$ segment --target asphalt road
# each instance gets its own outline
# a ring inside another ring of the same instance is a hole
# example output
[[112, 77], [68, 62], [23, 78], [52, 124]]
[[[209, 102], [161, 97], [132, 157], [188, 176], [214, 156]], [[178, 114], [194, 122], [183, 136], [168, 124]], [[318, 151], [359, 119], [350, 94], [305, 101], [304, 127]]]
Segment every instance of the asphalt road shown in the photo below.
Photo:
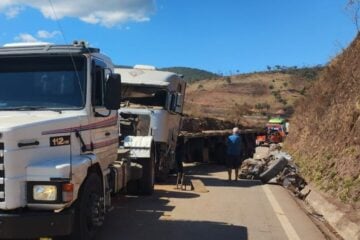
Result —
[[212, 165], [186, 167], [187, 174], [194, 179], [200, 179], [204, 184], [208, 192], [202, 193], [188, 190], [184, 191], [175, 189], [175, 177], [170, 178], [168, 183], [156, 186], [156, 190], [152, 196], [128, 196], [120, 195], [113, 199], [115, 209], [108, 215], [105, 223], [98, 233], [96, 240], [133, 239], [149, 239], [160, 240], [164, 239], [179, 240], [191, 240], [200, 239], [209, 240], [222, 239], [226, 240], [231, 239], [243, 240], [248, 239], [258, 240], [263, 239], [272, 239], [276, 240], [291, 239], [321, 240], [325, 238], [308, 216], [287, 191], [280, 186], [268, 184], [264, 185], [257, 181], [242, 180], [231, 182], [226, 181], [227, 175], [222, 166]]

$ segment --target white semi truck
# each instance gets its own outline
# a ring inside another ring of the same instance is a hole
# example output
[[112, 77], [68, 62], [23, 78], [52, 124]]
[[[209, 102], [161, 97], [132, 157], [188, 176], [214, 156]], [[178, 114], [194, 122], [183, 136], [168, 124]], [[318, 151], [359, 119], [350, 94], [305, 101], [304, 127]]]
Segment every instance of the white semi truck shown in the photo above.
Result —
[[[142, 65], [137, 65], [133, 68], [125, 67], [117, 67], [114, 71], [122, 76], [122, 103], [119, 112], [121, 139], [126, 147], [131, 149], [131, 154], [132, 161], [136, 161], [144, 166], [149, 163], [151, 166], [155, 165], [155, 172], [143, 174], [143, 180], [139, 187], [145, 193], [150, 193], [152, 190], [149, 178], [153, 180], [153, 174], [156, 174], [156, 178], [163, 181], [170, 169], [173, 168], [174, 162], [177, 139], [180, 131], [186, 84], [182, 76], [171, 72], [161, 71], [152, 66]], [[146, 163], [136, 160], [143, 157], [150, 158], [155, 160]]]
[[[74, 42], [74, 45], [53, 45], [47, 44], [23, 45], [9, 45], [0, 49], [0, 238], [32, 238], [69, 235], [69, 239], [87, 240], [92, 239], [97, 228], [102, 225], [106, 211], [111, 208], [111, 194], [118, 192], [132, 179], [139, 179], [142, 172], [148, 173], [154, 170], [142, 168], [137, 165], [130, 165], [128, 160], [118, 161], [118, 153], [127, 152], [119, 148], [118, 110], [120, 105], [121, 91], [120, 74], [114, 74], [112, 61], [95, 48], [87, 48], [83, 42]], [[136, 175], [131, 173], [130, 168], [139, 170]]]

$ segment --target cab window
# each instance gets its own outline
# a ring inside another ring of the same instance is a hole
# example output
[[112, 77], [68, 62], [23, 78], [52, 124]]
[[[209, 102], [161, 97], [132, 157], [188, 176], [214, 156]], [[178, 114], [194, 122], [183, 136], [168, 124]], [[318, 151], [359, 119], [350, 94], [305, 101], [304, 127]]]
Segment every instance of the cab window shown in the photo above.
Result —
[[95, 106], [104, 106], [104, 98], [105, 80], [105, 72], [103, 68], [99, 66], [96, 66], [95, 68], [94, 81], [94, 102], [93, 102]]

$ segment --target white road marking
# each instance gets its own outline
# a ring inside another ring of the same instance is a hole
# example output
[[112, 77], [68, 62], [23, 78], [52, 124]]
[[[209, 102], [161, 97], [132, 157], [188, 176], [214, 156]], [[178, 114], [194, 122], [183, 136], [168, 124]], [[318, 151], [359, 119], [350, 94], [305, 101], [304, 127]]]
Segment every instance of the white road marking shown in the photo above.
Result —
[[286, 216], [280, 205], [273, 194], [268, 185], [264, 184], [266, 185], [263, 185], [263, 189], [271, 205], [287, 236], [289, 240], [300, 240], [300, 238], [291, 224], [289, 220]]

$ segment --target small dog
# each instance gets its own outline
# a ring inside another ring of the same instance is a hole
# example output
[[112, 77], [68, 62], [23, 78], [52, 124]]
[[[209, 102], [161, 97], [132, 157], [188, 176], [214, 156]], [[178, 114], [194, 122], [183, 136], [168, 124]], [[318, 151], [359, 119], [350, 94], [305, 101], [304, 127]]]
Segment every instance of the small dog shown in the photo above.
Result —
[[190, 186], [190, 190], [192, 190], [192, 187], [189, 180], [185, 175], [184, 173], [180, 173], [180, 171], [177, 175], [176, 189], [179, 189], [179, 185], [180, 185], [180, 189], [185, 191], [187, 190], [187, 186]]

